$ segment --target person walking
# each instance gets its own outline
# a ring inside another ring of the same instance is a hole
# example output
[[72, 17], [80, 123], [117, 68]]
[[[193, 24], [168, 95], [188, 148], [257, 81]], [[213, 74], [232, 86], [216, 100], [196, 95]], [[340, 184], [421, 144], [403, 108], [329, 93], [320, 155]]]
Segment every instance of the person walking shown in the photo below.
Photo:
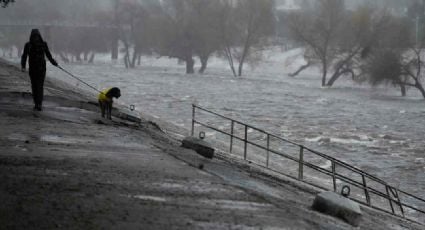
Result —
[[25, 72], [26, 68], [27, 59], [29, 56], [29, 74], [31, 82], [32, 94], [34, 102], [34, 110], [42, 111], [42, 105], [44, 93], [44, 84], [46, 73], [46, 62], [45, 57], [47, 57], [51, 64], [58, 67], [58, 64], [53, 58], [49, 50], [47, 43], [43, 39], [38, 29], [32, 29], [29, 41], [25, 45], [23, 54], [21, 58], [21, 63], [22, 71]]

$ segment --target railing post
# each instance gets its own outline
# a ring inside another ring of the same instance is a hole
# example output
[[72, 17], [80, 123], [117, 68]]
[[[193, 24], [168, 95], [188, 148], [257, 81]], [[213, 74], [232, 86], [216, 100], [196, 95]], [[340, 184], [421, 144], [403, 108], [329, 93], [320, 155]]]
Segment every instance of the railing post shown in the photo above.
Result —
[[270, 148], [270, 134], [267, 134], [267, 153], [266, 166], [268, 169], [269, 165], [270, 151], [269, 152]]
[[405, 217], [403, 206], [403, 203], [402, 205], [401, 200], [397, 189], [395, 187], [394, 189], [397, 197], [398, 203], [399, 201], [399, 206], [402, 213], [402, 216]]
[[366, 183], [366, 179], [364, 175], [362, 173], [362, 178], [364, 190], [366, 199], [368, 206], [371, 206], [371, 201], [369, 191]]
[[244, 144], [244, 160], [248, 159], [247, 158], [247, 137], [248, 127], [249, 126], [245, 125], [245, 129]]
[[331, 161], [332, 173], [333, 186], [334, 192], [337, 192], [336, 177], [336, 165], [335, 161]]
[[233, 142], [234, 128], [234, 122], [235, 121], [231, 120], [231, 130], [230, 145], [230, 153], [232, 153], [233, 146]]
[[191, 136], [194, 136], [194, 132], [195, 120], [195, 110], [196, 108], [194, 104], [192, 104], [192, 123], [191, 132]]
[[388, 186], [388, 188], [391, 193], [395, 198], [396, 199], [398, 200], [394, 201], [397, 205], [398, 204], [403, 217], [405, 217], [404, 213], [403, 206], [401, 203], [397, 189], [392, 187]]
[[299, 161], [299, 174], [298, 176], [299, 180], [303, 180], [303, 174], [304, 156], [303, 157], [304, 153], [304, 146], [300, 146]]
[[387, 197], [389, 201], [391, 209], [393, 214], [395, 215], [395, 211], [393, 205], [391, 196], [389, 190], [389, 186], [387, 185], [385, 185], [386, 189]]

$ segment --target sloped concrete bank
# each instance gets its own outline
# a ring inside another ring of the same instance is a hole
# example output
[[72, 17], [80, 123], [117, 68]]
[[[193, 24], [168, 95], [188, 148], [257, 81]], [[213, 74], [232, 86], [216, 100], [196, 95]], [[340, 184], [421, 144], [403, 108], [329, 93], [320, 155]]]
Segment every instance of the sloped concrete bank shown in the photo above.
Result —
[[[283, 177], [277, 177], [233, 159], [224, 156], [212, 159], [203, 158], [192, 151], [180, 147], [180, 143], [168, 130], [177, 131], [165, 121], [149, 121], [148, 116], [144, 116], [140, 123], [114, 117], [112, 122], [100, 119], [96, 106], [89, 102], [95, 100], [94, 95], [87, 92], [77, 92], [60, 82], [47, 81], [44, 112], [33, 112], [28, 77], [17, 68], [5, 62], [0, 63], [0, 229], [355, 229], [341, 220], [313, 211], [311, 205], [318, 190]], [[364, 214], [359, 229], [424, 229], [422, 226], [362, 207]]]

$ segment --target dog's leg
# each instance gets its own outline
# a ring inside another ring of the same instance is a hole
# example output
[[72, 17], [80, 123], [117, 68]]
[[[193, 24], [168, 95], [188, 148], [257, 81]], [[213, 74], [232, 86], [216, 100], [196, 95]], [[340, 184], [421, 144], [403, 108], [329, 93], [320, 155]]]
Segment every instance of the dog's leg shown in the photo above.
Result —
[[112, 104], [113, 103], [109, 102], [107, 104], [107, 118], [110, 120], [112, 120], [111, 116], [112, 108]]
[[[110, 107], [110, 118], [112, 114], [113, 105], [113, 102], [111, 100]], [[112, 119], [112, 118], [111, 117], [111, 119]]]
[[105, 107], [104, 102], [103, 102], [99, 100], [99, 105], [101, 112], [102, 119], [103, 118], [105, 118]]

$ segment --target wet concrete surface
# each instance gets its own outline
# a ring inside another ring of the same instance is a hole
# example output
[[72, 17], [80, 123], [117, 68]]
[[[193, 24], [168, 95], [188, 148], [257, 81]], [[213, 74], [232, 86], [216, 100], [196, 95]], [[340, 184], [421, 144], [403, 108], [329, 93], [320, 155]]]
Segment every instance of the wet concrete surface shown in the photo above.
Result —
[[[111, 121], [100, 120], [97, 108], [86, 102], [91, 99], [84, 93], [73, 93], [50, 82], [46, 84], [49, 88], [43, 112], [32, 112], [32, 98], [27, 92], [30, 88], [25, 74], [19, 72], [17, 68], [1, 63], [0, 71], [0, 229], [353, 229], [349, 225], [338, 219], [315, 212], [310, 207], [316, 194], [319, 190], [285, 178], [274, 177], [261, 170], [231, 159], [220, 157], [211, 160], [203, 158], [192, 151], [180, 147], [180, 143], [153, 125], [147, 122], [137, 124], [115, 118]], [[359, 229], [424, 229], [422, 226], [362, 207], [365, 215]]]

